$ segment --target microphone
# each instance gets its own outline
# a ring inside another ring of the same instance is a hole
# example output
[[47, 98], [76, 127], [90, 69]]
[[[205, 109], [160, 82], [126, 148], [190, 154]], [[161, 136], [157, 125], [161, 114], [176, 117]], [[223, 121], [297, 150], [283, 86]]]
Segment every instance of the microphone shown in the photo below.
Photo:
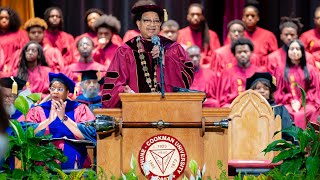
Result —
[[[159, 56], [160, 56], [162, 50], [160, 44], [160, 38], [157, 36], [155, 35], [151, 37], [152, 44], [155, 46], [158, 46], [159, 48], [160, 53]], [[157, 64], [160, 64], [160, 59], [158, 56], [157, 58], [153, 58], [156, 60]]]
[[164, 68], [162, 60], [162, 48], [160, 42], [160, 37], [155, 35], [151, 37], [151, 40], [154, 45], [154, 46], [158, 46], [159, 48], [159, 57], [155, 58], [158, 65], [160, 65], [160, 77], [161, 83], [160, 81], [161, 87], [161, 94], [163, 99], [165, 97], [164, 90]]

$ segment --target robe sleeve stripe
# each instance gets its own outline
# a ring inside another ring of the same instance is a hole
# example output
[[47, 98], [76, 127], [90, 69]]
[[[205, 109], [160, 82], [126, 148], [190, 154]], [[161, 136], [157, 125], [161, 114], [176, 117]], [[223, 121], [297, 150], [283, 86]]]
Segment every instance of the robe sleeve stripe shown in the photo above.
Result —
[[119, 73], [115, 71], [109, 71], [108, 73], [107, 71], [106, 77], [108, 78], [115, 79], [119, 78]]
[[109, 101], [111, 98], [111, 94], [106, 94], [102, 96], [102, 101]]
[[113, 89], [115, 85], [112, 83], [107, 83], [103, 85], [103, 89], [108, 90], [109, 90]]
[[182, 73], [183, 82], [185, 86], [185, 88], [189, 88], [191, 83], [190, 83], [186, 73], [184, 71], [180, 72]]

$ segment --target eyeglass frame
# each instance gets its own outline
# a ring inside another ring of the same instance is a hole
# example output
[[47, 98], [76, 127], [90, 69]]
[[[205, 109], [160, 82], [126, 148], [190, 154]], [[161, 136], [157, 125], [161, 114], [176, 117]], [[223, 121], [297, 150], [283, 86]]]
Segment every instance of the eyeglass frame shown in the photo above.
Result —
[[157, 26], [160, 25], [162, 24], [160, 23], [162, 23], [160, 19], [157, 20], [145, 19], [142, 18], [141, 20], [144, 24], [148, 26], [152, 24], [152, 23]]
[[60, 87], [58, 88], [50, 87], [47, 89], [51, 92], [64, 92], [65, 90], [65, 88]]

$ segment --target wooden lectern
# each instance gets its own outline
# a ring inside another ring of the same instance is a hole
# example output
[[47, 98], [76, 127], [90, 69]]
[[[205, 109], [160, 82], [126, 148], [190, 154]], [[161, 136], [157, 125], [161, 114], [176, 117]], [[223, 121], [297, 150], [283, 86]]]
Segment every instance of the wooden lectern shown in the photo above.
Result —
[[[189, 162], [193, 159], [202, 167], [206, 162], [207, 170], [205, 176], [218, 177], [219, 173], [217, 165], [217, 160], [222, 160], [227, 168], [227, 159], [228, 155], [227, 146], [227, 135], [226, 130], [216, 127], [207, 128], [206, 123], [215, 121], [219, 121], [224, 118], [228, 117], [230, 110], [226, 108], [219, 108], [202, 109], [202, 101], [205, 96], [205, 93], [166, 93], [165, 98], [161, 98], [161, 94], [144, 93], [132, 94], [122, 93], [120, 96], [122, 103], [122, 109], [99, 109], [95, 110], [95, 114], [112, 116], [124, 122], [146, 123], [147, 122], [159, 122], [159, 120], [170, 123], [182, 124], [189, 123], [189, 126], [184, 128], [164, 128], [160, 130], [157, 128], [146, 128], [142, 127], [130, 128], [122, 128], [121, 133], [114, 133], [110, 136], [106, 136], [103, 132], [98, 134], [97, 147], [97, 165], [103, 168], [107, 173], [112, 172], [115, 176], [120, 176], [120, 172], [128, 172], [130, 169], [130, 160], [132, 155], [139, 160], [139, 152], [145, 142], [151, 137], [160, 134], [165, 134], [174, 137], [181, 142], [185, 149], [187, 156], [187, 160], [184, 175], [190, 176]], [[139, 166], [137, 167], [137, 176], [142, 177]], [[180, 180], [183, 176], [183, 173], [179, 178]]]

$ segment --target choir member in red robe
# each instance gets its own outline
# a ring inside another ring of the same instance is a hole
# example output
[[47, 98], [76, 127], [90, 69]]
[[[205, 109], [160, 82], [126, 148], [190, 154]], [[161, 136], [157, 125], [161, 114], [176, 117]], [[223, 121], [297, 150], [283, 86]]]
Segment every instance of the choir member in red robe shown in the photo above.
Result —
[[179, 24], [174, 20], [169, 20], [165, 22], [164, 22], [161, 27], [161, 31], [160, 34], [161, 35], [175, 42], [177, 41], [179, 26]]
[[251, 39], [254, 45], [255, 49], [254, 53], [260, 56], [260, 62], [256, 65], [263, 66], [267, 67], [267, 55], [278, 49], [277, 39], [273, 33], [265, 29], [258, 27], [257, 24], [259, 20], [259, 12], [258, 8], [253, 5], [249, 4], [247, 4], [243, 11], [243, 15], [242, 19], [246, 26], [246, 30], [244, 34], [244, 37]]
[[111, 15], [103, 15], [97, 19], [94, 24], [93, 27], [97, 33], [98, 45], [93, 51], [92, 55], [94, 60], [95, 61], [106, 66], [108, 68], [110, 64], [116, 51], [119, 46], [113, 43], [112, 40], [113, 35], [119, 33], [121, 27], [120, 22], [117, 18]]
[[61, 9], [57, 7], [51, 7], [47, 9], [46, 10], [44, 14], [44, 18], [48, 26], [48, 30], [45, 30], [44, 38], [43, 43], [48, 44], [53, 47], [58, 48], [62, 55], [65, 60], [64, 65], [68, 65], [74, 62], [73, 55], [73, 53], [74, 37], [70, 34], [62, 30], [64, 21], [63, 20], [63, 15]]
[[78, 143], [76, 144], [64, 139], [65, 138], [72, 140], [89, 140], [94, 143], [96, 140], [96, 132], [92, 127], [88, 127], [83, 123], [95, 119], [94, 115], [86, 105], [67, 99], [69, 93], [73, 93], [75, 84], [74, 82], [62, 73], [57, 74], [49, 73], [50, 85], [50, 100], [31, 108], [27, 115], [27, 121], [29, 122], [36, 123], [34, 132], [38, 135], [46, 135], [51, 134], [53, 138], [57, 139], [52, 141], [55, 146], [63, 151], [64, 155], [68, 157], [67, 161], [61, 164], [62, 169], [67, 169], [90, 168], [91, 162], [85, 144]]
[[52, 70], [48, 65], [45, 58], [41, 45], [36, 42], [31, 41], [26, 44], [22, 50], [21, 55], [20, 63], [18, 71], [15, 73], [17, 77], [23, 80], [27, 81], [27, 87], [29, 86], [30, 89], [32, 93], [43, 93], [43, 95], [47, 94], [49, 93], [48, 88], [49, 88], [48, 73], [52, 71]]
[[217, 77], [215, 73], [211, 70], [206, 68], [201, 68], [200, 66], [201, 50], [198, 46], [193, 45], [186, 50], [190, 59], [192, 62], [194, 66], [194, 77], [192, 85], [191, 84], [190, 89], [195, 90], [202, 91], [206, 93], [206, 99], [204, 103], [203, 104], [204, 107], [218, 107], [218, 102], [216, 96], [216, 85], [213, 84], [217, 82]]
[[201, 66], [208, 68], [211, 65], [212, 57], [214, 50], [215, 50], [220, 47], [220, 43], [217, 35], [214, 31], [210, 30], [204, 16], [203, 6], [201, 4], [195, 3], [189, 6], [188, 12], [187, 19], [190, 25], [180, 30], [179, 31], [179, 35], [177, 41], [178, 43], [182, 44], [186, 47], [190, 47], [192, 45], [196, 45], [201, 48], [201, 53], [202, 57], [201, 62]]
[[[51, 47], [50, 45], [46, 44], [43, 43], [44, 33], [45, 29], [47, 29], [47, 25], [45, 21], [42, 19], [35, 17], [37, 18], [32, 18], [27, 21], [24, 26], [24, 28], [28, 33], [28, 34], [30, 41], [34, 41], [38, 43], [42, 46], [46, 60], [49, 66], [53, 71], [58, 72], [64, 67], [64, 59], [61, 54], [59, 50], [56, 48]], [[11, 71], [15, 71], [19, 68], [21, 50], [17, 50], [11, 58], [9, 65], [10, 72]]]
[[[77, 46], [80, 56], [79, 62], [74, 63], [70, 65], [63, 70], [64, 74], [65, 74], [72, 79], [73, 79], [73, 81], [77, 83], [81, 82], [81, 73], [75, 72], [77, 71], [86, 70], [90, 70], [94, 69], [100, 71], [106, 72], [107, 68], [107, 67], [99, 63], [94, 61], [92, 57], [92, 53], [94, 44], [92, 40], [88, 37], [81, 37], [77, 43]], [[77, 88], [81, 86], [77, 86], [75, 91], [79, 92]], [[105, 73], [101, 75], [101, 77], [105, 75]]]
[[258, 67], [250, 62], [252, 52], [254, 51], [254, 47], [252, 43], [249, 39], [244, 38], [240, 38], [234, 41], [233, 41], [231, 46], [231, 50], [237, 60], [237, 64], [234, 65], [230, 68], [225, 69], [222, 73], [218, 87], [217, 97], [218, 97], [220, 107], [229, 107], [232, 102], [240, 93], [245, 91], [246, 79], [252, 76], [256, 72], [261, 72], [266, 71], [262, 67]]
[[[288, 48], [288, 44], [293, 40], [298, 38], [298, 34], [300, 31], [303, 25], [301, 24], [299, 19], [297, 18], [282, 17], [281, 20], [279, 27], [281, 34], [280, 33], [280, 38], [283, 42], [283, 46], [277, 50], [267, 56], [268, 62], [267, 60], [268, 66], [268, 70], [272, 75], [276, 74], [275, 69], [279, 69], [280, 66], [282, 70], [285, 67], [286, 63], [286, 52]], [[312, 64], [310, 65], [315, 65], [314, 58], [310, 53], [306, 52], [307, 63]]]
[[[276, 74], [278, 90], [275, 95], [276, 100], [279, 104], [283, 104], [288, 110], [293, 119], [296, 126], [302, 128], [306, 128], [306, 121], [317, 122], [317, 118], [313, 118], [319, 116], [319, 112], [316, 112], [316, 107], [319, 106], [318, 102], [319, 84], [316, 71], [314, 67], [307, 64], [306, 59], [304, 46], [301, 41], [296, 39], [289, 43], [287, 53], [286, 60], [286, 64], [285, 68], [277, 69]], [[296, 83], [304, 89], [306, 93], [306, 112], [304, 112], [304, 108], [302, 106], [302, 95], [300, 89], [295, 85]]]
[[300, 39], [303, 43], [307, 52], [311, 53], [314, 57], [315, 58], [315, 62], [317, 69], [320, 69], [320, 7], [317, 7], [314, 13], [314, 22], [315, 28], [305, 32], [302, 35], [301, 33]]
[[[92, 9], [87, 10], [85, 14], [85, 30], [86, 32], [80, 35], [75, 38], [75, 42], [79, 42], [77, 41], [82, 37], [86, 36], [91, 38], [94, 42], [94, 47], [96, 48], [98, 45], [98, 41], [96, 32], [94, 30], [93, 25], [96, 20], [97, 19], [105, 13], [99, 9], [95, 8], [90, 8]], [[112, 37], [112, 43], [118, 45], [119, 47], [122, 43], [122, 40], [120, 36], [118, 34], [114, 34]], [[80, 57], [75, 44], [74, 47], [75, 48], [74, 53], [74, 59], [75, 61], [79, 59]]]
[[141, 32], [137, 29], [130, 29], [132, 30], [128, 30], [123, 37], [123, 43], [125, 43], [129, 40], [139, 35], [140, 33]]
[[[218, 76], [221, 76], [221, 72], [223, 72], [225, 68], [229, 68], [229, 69], [234, 65], [238, 63], [234, 55], [231, 51], [231, 44], [227, 44], [215, 50], [215, 51], [211, 65], [211, 69], [216, 72]], [[243, 37], [245, 26], [243, 22], [239, 20], [235, 19], [237, 20], [230, 21], [227, 27], [228, 27], [228, 38], [234, 41], [241, 37]], [[250, 63], [253, 64], [257, 64], [258, 61], [259, 63], [259, 56], [253, 53], [250, 57]]]
[[4, 73], [8, 73], [10, 72], [9, 65], [10, 58], [15, 52], [16, 51], [23, 48], [26, 43], [28, 42], [28, 38], [27, 33], [23, 30], [19, 30], [21, 23], [19, 16], [16, 11], [10, 8], [0, 7], [0, 46], [3, 52], [4, 57], [0, 59], [0, 70]]
[[[126, 43], [119, 47], [111, 63], [105, 78], [102, 94], [102, 106], [107, 108], [118, 107], [121, 105], [120, 100], [119, 93], [124, 93], [159, 92], [160, 88], [160, 65], [157, 64], [156, 60], [160, 55], [159, 46], [154, 46], [151, 41], [151, 37], [159, 34], [164, 12], [160, 7], [155, 4], [151, 4], [147, 5], [134, 7], [131, 11], [137, 20], [136, 23], [141, 33], [140, 35], [126, 42]], [[193, 74], [193, 66], [183, 48], [178, 44], [166, 38], [160, 36], [160, 45], [164, 48], [163, 61], [165, 66], [164, 70], [165, 92], [172, 92], [173, 87], [178, 87], [189, 88], [192, 82]]]

